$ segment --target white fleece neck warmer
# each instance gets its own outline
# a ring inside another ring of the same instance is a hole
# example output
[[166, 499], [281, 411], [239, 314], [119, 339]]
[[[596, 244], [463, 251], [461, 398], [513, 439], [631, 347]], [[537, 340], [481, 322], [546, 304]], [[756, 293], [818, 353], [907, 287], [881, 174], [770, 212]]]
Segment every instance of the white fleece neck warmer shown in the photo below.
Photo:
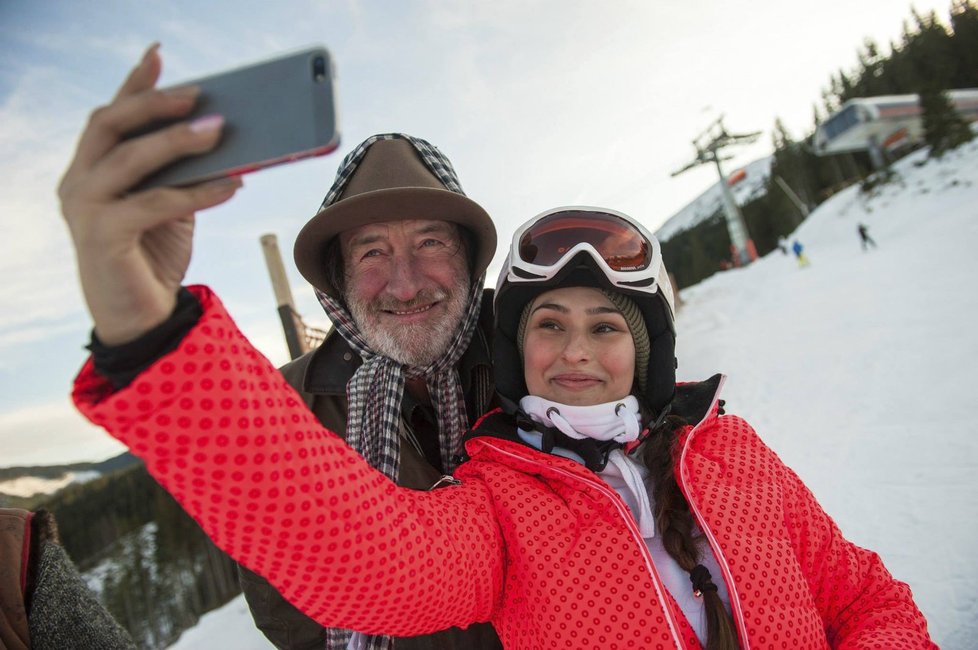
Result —
[[[621, 443], [637, 440], [641, 430], [639, 404], [634, 396], [603, 404], [584, 406], [571, 406], [553, 402], [537, 396], [526, 396], [520, 400], [520, 409], [533, 420], [545, 426], [556, 428], [570, 438], [579, 439], [589, 438], [601, 441], [614, 440]], [[648, 493], [644, 480], [646, 473], [638, 463], [629, 459], [621, 450], [613, 450], [608, 458], [610, 464], [599, 474], [608, 484], [622, 483], [632, 498], [625, 500], [631, 509], [643, 538], [652, 538], [655, 532], [654, 518]], [[534, 437], [539, 449], [539, 434]]]
[[557, 403], [538, 396], [526, 396], [520, 400], [520, 409], [538, 423], [557, 429], [569, 437], [576, 439], [590, 438], [601, 441], [614, 440], [623, 444], [637, 439], [640, 432], [640, 418], [638, 400], [630, 395], [622, 399], [602, 404], [583, 406], [573, 406]]

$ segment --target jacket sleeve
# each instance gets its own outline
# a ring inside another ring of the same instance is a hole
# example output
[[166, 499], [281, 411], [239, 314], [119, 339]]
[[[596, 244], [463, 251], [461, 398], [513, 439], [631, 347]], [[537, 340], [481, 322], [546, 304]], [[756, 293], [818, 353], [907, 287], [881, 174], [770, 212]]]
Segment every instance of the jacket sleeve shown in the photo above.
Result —
[[488, 620], [501, 597], [503, 545], [486, 487], [476, 480], [427, 493], [398, 488], [317, 421], [272, 365], [249, 344], [209, 289], [193, 288], [204, 309], [202, 318], [175, 350], [144, 370], [128, 387], [117, 391], [87, 363], [76, 380], [72, 398], [81, 412], [143, 457], [149, 470], [227, 554], [266, 579], [296, 607], [321, 624], [376, 634], [412, 636]]
[[845, 539], [835, 522], [823, 511], [810, 491], [790, 468], [781, 464], [786, 519], [796, 554], [824, 623], [827, 638], [831, 647], [840, 649], [885, 648], [893, 650], [927, 648], [938, 648], [929, 637], [926, 620], [914, 602], [908, 585], [893, 578], [876, 553], [860, 547]]

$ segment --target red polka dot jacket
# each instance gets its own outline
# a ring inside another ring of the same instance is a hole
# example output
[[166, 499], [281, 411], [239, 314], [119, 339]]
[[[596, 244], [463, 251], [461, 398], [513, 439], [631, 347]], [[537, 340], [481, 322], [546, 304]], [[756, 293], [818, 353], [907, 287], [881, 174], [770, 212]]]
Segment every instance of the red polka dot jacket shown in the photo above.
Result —
[[[155, 363], [119, 392], [87, 364], [78, 376], [73, 395], [79, 409], [142, 457], [153, 475], [230, 555], [266, 578], [300, 609], [324, 625], [406, 637], [491, 620], [506, 648], [699, 648], [697, 638], [660, 580], [627, 506], [611, 488], [580, 464], [506, 440], [478, 435], [465, 443], [469, 460], [455, 472], [460, 484], [428, 492], [398, 488], [320, 424], [272, 366], [245, 340], [212, 292], [195, 287], [205, 314], [176, 350]], [[876, 555], [847, 541], [794, 473], [736, 416], [718, 416], [715, 397], [705, 419], [685, 431], [676, 474], [724, 573], [742, 648], [934, 648], [908, 587], [892, 578]]]

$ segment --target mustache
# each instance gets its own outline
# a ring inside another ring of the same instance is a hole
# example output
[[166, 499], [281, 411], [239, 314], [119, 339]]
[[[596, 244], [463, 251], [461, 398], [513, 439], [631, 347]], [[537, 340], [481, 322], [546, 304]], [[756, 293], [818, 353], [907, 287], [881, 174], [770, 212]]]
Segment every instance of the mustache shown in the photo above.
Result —
[[382, 297], [372, 301], [371, 307], [376, 310], [391, 311], [407, 311], [436, 302], [443, 302], [451, 297], [450, 292], [444, 290], [440, 289], [423, 289], [410, 300], [406, 301], [402, 301], [389, 297]]

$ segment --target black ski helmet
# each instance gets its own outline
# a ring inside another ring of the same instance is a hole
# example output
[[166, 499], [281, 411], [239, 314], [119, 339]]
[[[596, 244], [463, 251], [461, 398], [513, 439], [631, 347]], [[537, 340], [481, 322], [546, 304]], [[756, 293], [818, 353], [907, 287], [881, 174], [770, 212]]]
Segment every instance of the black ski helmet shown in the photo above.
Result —
[[[493, 363], [496, 387], [504, 412], [516, 413], [521, 398], [527, 395], [523, 365], [517, 338], [520, 319], [524, 308], [538, 296], [554, 288], [579, 286], [596, 288], [627, 295], [640, 308], [648, 333], [651, 346], [647, 370], [647, 387], [643, 394], [637, 395], [652, 411], [653, 417], [658, 417], [671, 401], [675, 390], [675, 331], [672, 287], [663, 263], [658, 242], [638, 221], [619, 212], [595, 207], [571, 206], [549, 210], [538, 215], [517, 229], [497, 281], [494, 299], [495, 323], [493, 345]], [[642, 264], [615, 271], [587, 239], [598, 231], [589, 224], [608, 219], [623, 221], [641, 235], [647, 246]], [[536, 247], [529, 239], [536, 225], [555, 219], [569, 219], [570, 228], [562, 230], [563, 237], [574, 237], [573, 223], [582, 225], [580, 237], [556, 252], [561, 257], [544, 268], [524, 260], [528, 247], [535, 253]]]

